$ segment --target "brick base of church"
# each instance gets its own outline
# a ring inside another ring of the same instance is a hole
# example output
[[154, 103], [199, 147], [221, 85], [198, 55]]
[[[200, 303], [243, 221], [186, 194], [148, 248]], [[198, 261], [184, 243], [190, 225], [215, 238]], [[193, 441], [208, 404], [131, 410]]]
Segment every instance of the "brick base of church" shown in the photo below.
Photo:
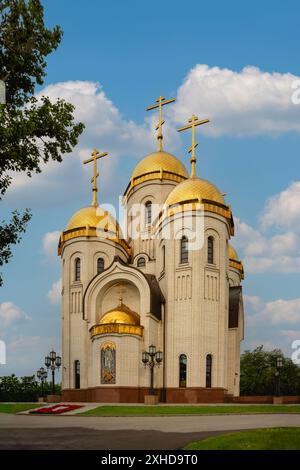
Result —
[[[63, 390], [62, 401], [73, 402], [120, 403], [144, 403], [144, 396], [149, 394], [149, 388], [127, 387], [93, 387], [95, 388], [83, 389], [67, 389]], [[167, 388], [165, 389], [156, 390], [156, 392], [159, 396], [160, 402], [173, 403], [224, 403], [226, 390], [222, 388]]]

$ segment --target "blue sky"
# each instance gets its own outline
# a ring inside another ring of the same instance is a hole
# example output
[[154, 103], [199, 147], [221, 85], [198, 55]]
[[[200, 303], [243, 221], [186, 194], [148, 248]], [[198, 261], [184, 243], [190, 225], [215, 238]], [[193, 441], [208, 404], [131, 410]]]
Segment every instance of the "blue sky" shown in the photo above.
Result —
[[94, 146], [109, 151], [112, 159], [102, 164], [101, 202], [116, 202], [120, 188], [125, 188], [134, 164], [157, 145], [151, 128], [154, 116], [146, 116], [145, 108], [159, 95], [177, 98], [177, 104], [166, 113], [166, 149], [172, 151], [188, 165], [187, 137], [178, 137], [174, 131], [192, 112], [211, 119], [210, 129], [200, 132], [198, 171], [200, 175], [212, 181], [224, 191], [236, 217], [237, 236], [233, 241], [245, 263], [246, 277], [244, 284], [246, 312], [246, 339], [242, 346], [247, 349], [263, 342], [268, 347], [280, 346], [290, 356], [292, 339], [300, 339], [299, 249], [300, 221], [300, 105], [292, 103], [292, 83], [300, 76], [299, 57], [300, 32], [298, 22], [300, 7], [297, 1], [208, 2], [192, 1], [185, 3], [174, 0], [145, 2], [131, 1], [101, 2], [97, 1], [43, 0], [48, 26], [60, 24], [64, 32], [62, 43], [57, 51], [49, 57], [45, 85], [36, 91], [53, 97], [62, 96], [77, 104], [76, 116], [86, 122], [86, 130], [73, 154], [67, 157], [62, 165], [52, 165], [36, 178], [19, 177], [1, 204], [4, 217], [14, 208], [32, 207], [33, 219], [21, 243], [14, 251], [14, 258], [3, 271], [5, 281], [0, 293], [0, 335], [8, 344], [7, 366], [0, 366], [3, 373], [29, 374], [42, 364], [43, 357], [52, 346], [60, 350], [60, 309], [57, 297], [60, 265], [55, 253], [57, 234], [63, 228], [74, 211], [90, 202], [89, 172], [80, 165], [82, 160]]

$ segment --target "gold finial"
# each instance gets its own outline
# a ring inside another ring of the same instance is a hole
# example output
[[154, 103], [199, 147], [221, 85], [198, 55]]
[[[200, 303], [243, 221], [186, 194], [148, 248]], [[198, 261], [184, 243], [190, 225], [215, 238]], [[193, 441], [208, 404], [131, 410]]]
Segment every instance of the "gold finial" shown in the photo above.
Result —
[[119, 297], [119, 307], [121, 307], [123, 303], [123, 294], [125, 291], [125, 289], [123, 283], [121, 283], [120, 282], [118, 291]]
[[200, 120], [197, 116], [193, 114], [191, 118], [188, 120], [189, 124], [185, 126], [178, 129], [178, 133], [179, 132], [192, 128], [192, 145], [187, 152], [191, 153], [191, 157], [190, 161], [191, 165], [191, 173], [190, 177], [193, 178], [196, 176], [196, 159], [195, 150], [198, 145], [199, 144], [195, 142], [195, 128], [196, 126], [204, 124], [210, 122], [209, 119]]
[[87, 159], [82, 163], [86, 164], [92, 162], [93, 162], [93, 177], [91, 181], [92, 183], [92, 187], [93, 197], [92, 204], [94, 207], [98, 207], [97, 194], [98, 190], [97, 185], [97, 178], [99, 177], [99, 173], [97, 170], [97, 161], [98, 159], [108, 155], [107, 151], [101, 154], [100, 154], [98, 150], [94, 149], [91, 155], [92, 158]]
[[159, 112], [159, 118], [158, 123], [156, 127], [157, 132], [158, 131], [157, 135], [158, 145], [158, 150], [161, 151], [163, 150], [163, 140], [162, 127], [165, 121], [162, 118], [162, 106], [171, 103], [175, 101], [175, 99], [171, 99], [167, 100], [162, 96], [159, 96], [156, 100], [157, 104], [146, 108], [146, 111], [150, 111], [150, 110], [158, 108]]

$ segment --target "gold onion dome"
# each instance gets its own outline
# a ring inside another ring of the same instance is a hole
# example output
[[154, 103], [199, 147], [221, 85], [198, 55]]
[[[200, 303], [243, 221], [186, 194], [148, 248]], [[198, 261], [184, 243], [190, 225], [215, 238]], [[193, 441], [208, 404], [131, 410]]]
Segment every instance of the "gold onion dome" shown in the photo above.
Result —
[[174, 181], [178, 183], [187, 178], [188, 176], [187, 171], [183, 163], [173, 155], [164, 151], [156, 151], [146, 156], [137, 164], [132, 173], [130, 183], [125, 192], [125, 193], [131, 188], [145, 181], [159, 179], [166, 179]]
[[204, 200], [212, 201], [220, 204], [225, 205], [224, 198], [219, 190], [215, 185], [204, 179], [200, 179], [196, 177], [194, 178], [190, 178], [184, 181], [179, 184], [172, 190], [167, 199], [165, 204], [168, 207], [178, 204], [193, 202], [198, 202], [200, 203]]
[[231, 244], [228, 244], [228, 255], [230, 260], [239, 261], [239, 259], [238, 255], [236, 251]]
[[140, 325], [139, 315], [128, 307], [121, 301], [119, 306], [105, 313], [101, 318], [99, 322], [100, 325], [109, 324], [119, 324], [136, 325]]
[[231, 244], [228, 244], [228, 249], [229, 265], [230, 267], [239, 271], [240, 277], [242, 279], [244, 279], [244, 271], [243, 264], [239, 259], [239, 257], [236, 251]]
[[110, 239], [123, 247], [129, 255], [130, 251], [130, 248], [124, 239], [120, 235], [120, 228], [118, 223], [111, 214], [100, 206], [96, 207], [92, 205], [82, 208], [75, 213], [70, 219], [65, 230], [62, 233], [59, 241], [58, 252], [61, 255], [63, 244], [68, 240], [80, 237], [97, 237]]

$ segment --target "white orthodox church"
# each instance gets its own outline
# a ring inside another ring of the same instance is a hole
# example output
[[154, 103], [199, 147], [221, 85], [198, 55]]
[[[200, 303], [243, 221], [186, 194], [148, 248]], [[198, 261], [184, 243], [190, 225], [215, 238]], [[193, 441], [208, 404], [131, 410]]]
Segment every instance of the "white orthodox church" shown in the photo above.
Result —
[[81, 209], [72, 216], [60, 238], [58, 252], [62, 261], [62, 324], [63, 398], [68, 401], [103, 402], [143, 402], [145, 395], [149, 395], [151, 364], [145, 351], [161, 351], [154, 358], [153, 376], [154, 390], [160, 401], [179, 403], [224, 402], [228, 396], [238, 396], [240, 376], [240, 343], [243, 338], [244, 320], [241, 281], [243, 277], [243, 266], [229, 241], [234, 234], [234, 224], [231, 210], [222, 193], [213, 183], [196, 176], [195, 126], [206, 123], [193, 116], [182, 130], [192, 128], [191, 167], [190, 177], [182, 161], [162, 149], [162, 105], [172, 102], [160, 97], [154, 107], [159, 107], [158, 138], [158, 150], [141, 159], [133, 170], [123, 198], [127, 216], [127, 231], [121, 228], [112, 215], [97, 205], [97, 159], [105, 154], [94, 151], [90, 160], [94, 165], [93, 190], [93, 204]]

